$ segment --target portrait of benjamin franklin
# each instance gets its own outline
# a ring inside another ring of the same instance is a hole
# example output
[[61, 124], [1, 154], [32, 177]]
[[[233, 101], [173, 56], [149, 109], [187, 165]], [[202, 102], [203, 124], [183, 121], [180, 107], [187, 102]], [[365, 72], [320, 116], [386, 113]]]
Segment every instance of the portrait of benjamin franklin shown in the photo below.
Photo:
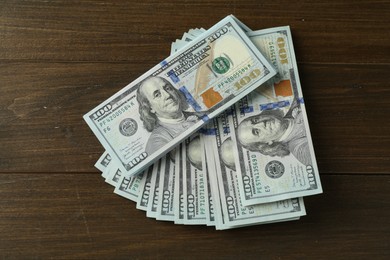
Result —
[[297, 107], [292, 110], [294, 113], [288, 113], [284, 116], [281, 110], [266, 110], [259, 114], [244, 119], [239, 125], [237, 129], [237, 138], [240, 144], [245, 148], [251, 151], [260, 153], [269, 156], [277, 156], [282, 157], [291, 154], [299, 161], [305, 165], [311, 164], [311, 159], [308, 141], [302, 114], [300, 109]]
[[146, 145], [145, 151], [150, 155], [151, 154], [168, 143], [187, 129], [196, 123], [199, 119], [194, 113], [186, 112], [189, 106], [183, 93], [179, 92], [166, 78], [155, 76], [151, 76], [141, 82], [137, 90], [137, 100], [139, 104], [139, 113], [145, 129], [151, 133]]

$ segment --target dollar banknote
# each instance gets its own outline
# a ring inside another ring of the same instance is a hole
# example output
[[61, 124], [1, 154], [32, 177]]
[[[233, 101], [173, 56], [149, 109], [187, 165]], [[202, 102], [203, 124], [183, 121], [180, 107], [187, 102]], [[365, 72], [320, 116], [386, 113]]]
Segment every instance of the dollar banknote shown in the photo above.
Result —
[[[197, 29], [199, 28], [194, 28], [196, 29], [191, 29], [187, 32], [184, 33], [181, 39], [178, 39], [174, 42], [172, 42], [171, 49], [171, 55], [187, 45], [187, 43], [188, 43], [192, 41], [201, 34], [207, 31], [203, 28]], [[238, 19], [233, 15], [230, 15], [244, 32], [251, 32], [252, 30], [246, 25]]]
[[137, 202], [138, 196], [140, 192], [140, 183], [142, 179], [143, 175], [139, 174], [135, 176], [129, 177], [125, 175], [122, 174], [119, 181], [118, 182], [115, 187], [114, 193], [115, 193], [132, 201]]
[[209, 195], [211, 196], [213, 213], [213, 219], [212, 223], [217, 229], [221, 229], [224, 223], [223, 220], [224, 219], [220, 194], [220, 188], [218, 184], [219, 183], [218, 179], [218, 175], [216, 174], [217, 170], [217, 166], [215, 158], [216, 155], [212, 145], [209, 145], [214, 142], [213, 137], [215, 134], [216, 129], [213, 126], [213, 122], [210, 123], [206, 127], [202, 129], [203, 131], [202, 135], [205, 143], [205, 148], [206, 158], [208, 158], [206, 162], [208, 173], [208, 179], [210, 183], [209, 188], [210, 186]]
[[185, 197], [184, 204], [184, 224], [207, 224], [208, 196], [207, 185], [206, 181], [207, 181], [205, 165], [205, 160], [204, 145], [199, 134], [194, 134], [185, 140], [185, 150], [183, 151], [183, 193]]
[[151, 186], [149, 200], [147, 204], [148, 208], [147, 209], [147, 217], [153, 218], [157, 217], [159, 193], [159, 181], [161, 170], [161, 160], [158, 160], [157, 162], [153, 164], [153, 171], [151, 181]]
[[[201, 130], [190, 135], [172, 151], [159, 159], [135, 179], [134, 176], [122, 175], [123, 168], [117, 166], [117, 158], [106, 151], [94, 165], [102, 171], [107, 182], [115, 186], [120, 195], [137, 202], [137, 208], [146, 211], [148, 217], [153, 217], [159, 220], [169, 220], [179, 224], [203, 224], [215, 226], [217, 230], [221, 230], [263, 224], [294, 220], [306, 214], [302, 196], [312, 195], [322, 192], [308, 125], [306, 114], [289, 27], [278, 27], [259, 31], [245, 30], [254, 44], [276, 69], [276, 76], [262, 84], [224, 112], [203, 124]], [[263, 135], [268, 143], [276, 141], [272, 138], [272, 130], [280, 129], [285, 130], [278, 141], [290, 141], [283, 153], [272, 154], [259, 149], [259, 139], [254, 146], [247, 141], [254, 141], [253, 136]], [[203, 29], [191, 29], [172, 44], [172, 54], [188, 47], [191, 42], [202, 36]]]
[[165, 156], [161, 158], [161, 169], [159, 183], [160, 190], [159, 188], [158, 209], [156, 219], [158, 220], [175, 221], [174, 208], [174, 199], [177, 194], [175, 194], [175, 187], [176, 169], [175, 171], [176, 163], [175, 161], [176, 157], [176, 148], [169, 153]]
[[[215, 226], [215, 216], [214, 203], [214, 199], [212, 195], [211, 188], [211, 183], [210, 174], [215, 174], [214, 172], [210, 172], [210, 170], [208, 164], [206, 159], [205, 163], [206, 171], [207, 196], [208, 204], [207, 203], [208, 208], [206, 210], [207, 225], [210, 226]], [[205, 147], [206, 145], [206, 139], [205, 139], [203, 134], [202, 133], [201, 138], [204, 144]], [[206, 146], [204, 150], [205, 155], [206, 157]]]
[[151, 183], [153, 171], [153, 166], [151, 166], [144, 172], [143, 177], [140, 183], [140, 189], [139, 187], [140, 192], [138, 197], [137, 202], [136, 208], [145, 211], [147, 211], [148, 207], [148, 204], [150, 200], [151, 194]]
[[106, 182], [115, 187], [119, 182], [121, 178], [122, 174], [121, 170], [112, 162], [111, 162], [108, 167], [104, 170], [103, 174], [105, 177], [105, 182]]
[[171, 49], [171, 55], [175, 53], [179, 50], [186, 46], [188, 43], [194, 40], [199, 36], [206, 31], [205, 29], [201, 28], [200, 29], [196, 28], [197, 29], [191, 29], [187, 32], [189, 33], [184, 33], [182, 38], [180, 39], [178, 39], [174, 42], [172, 42]]
[[[206, 31], [204, 28], [192, 28], [194, 29], [189, 29], [188, 34], [192, 35], [195, 39], [197, 37]], [[184, 32], [183, 37], [185, 34]]]
[[[187, 184], [183, 180], [183, 169], [181, 164], [180, 167], [177, 167], [176, 180], [176, 186], [175, 193], [180, 195], [175, 197], [176, 199], [175, 206], [176, 204], [175, 219], [175, 224], [184, 224], [184, 208], [186, 203], [183, 192], [183, 186]], [[208, 164], [206, 160], [205, 164], [206, 170], [207, 200], [206, 220], [206, 224], [210, 226], [215, 226], [215, 215], [213, 197], [211, 191], [211, 185], [210, 174], [214, 174], [214, 172], [210, 172], [208, 168]], [[206, 30], [202, 29], [194, 30], [190, 29], [188, 33], [184, 33], [182, 38], [172, 43], [171, 54], [175, 53], [180, 49], [186, 46], [189, 42], [193, 40]], [[182, 150], [177, 154], [179, 163], [183, 163], [182, 157], [187, 157], [182, 151], [185, 151], [185, 142], [180, 144], [180, 149], [184, 149]], [[203, 135], [199, 135], [203, 143]], [[186, 37], [187, 41], [183, 39]], [[205, 125], [205, 130], [207, 127]], [[203, 152], [206, 154], [206, 151]], [[214, 169], [214, 167], [211, 168]]]
[[99, 158], [95, 164], [94, 166], [102, 172], [102, 177], [105, 178], [108, 173], [107, 171], [105, 174], [105, 169], [107, 168], [110, 163], [112, 159], [108, 152], [106, 150]]
[[183, 190], [184, 190], [183, 173], [183, 152], [185, 149], [185, 143], [183, 142], [176, 148], [177, 150], [175, 159], [176, 163], [175, 172], [176, 170], [175, 177], [175, 186], [174, 193], [175, 191], [174, 202], [174, 213], [175, 217], [174, 220], [175, 224], [184, 224], [184, 199], [185, 201]]
[[229, 113], [224, 113], [214, 120], [214, 125], [215, 131], [207, 143], [213, 147], [216, 169], [215, 173], [217, 177], [221, 207], [223, 219], [222, 224], [218, 226], [221, 229], [237, 227], [256, 224], [266, 223], [299, 217], [306, 214], [302, 198], [297, 198], [274, 202], [249, 206], [243, 206], [241, 198], [236, 170], [238, 166], [233, 153], [234, 146], [231, 135], [228, 117]]
[[228, 16], [177, 52], [167, 58], [86, 114], [84, 118], [87, 123], [109, 154], [119, 162], [122, 172], [128, 176], [132, 176], [139, 173], [197, 130], [209, 120], [243, 97], [276, 74], [273, 68], [249, 39], [231, 16]]
[[[243, 205], [251, 205], [322, 193], [322, 190], [302, 94], [289, 26], [270, 29], [248, 33], [251, 39], [276, 68], [278, 72], [276, 79], [272, 79], [270, 84], [261, 87], [237, 103], [231, 117], [232, 140], [235, 146], [233, 150], [236, 154], [236, 165], [240, 166], [237, 170], [241, 197]], [[267, 92], [271, 97], [262, 96], [261, 92]]]

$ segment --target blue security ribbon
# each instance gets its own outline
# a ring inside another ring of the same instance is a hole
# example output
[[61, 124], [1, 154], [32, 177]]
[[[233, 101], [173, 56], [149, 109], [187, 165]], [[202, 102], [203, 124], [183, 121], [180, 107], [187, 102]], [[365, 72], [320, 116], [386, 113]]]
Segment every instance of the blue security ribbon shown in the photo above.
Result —
[[207, 135], [216, 135], [217, 133], [217, 129], [215, 128], [202, 128], [198, 131], [202, 134]]
[[260, 105], [260, 109], [261, 111], [266, 110], [270, 110], [278, 108], [286, 107], [286, 106], [290, 105], [290, 102], [288, 101], [281, 101], [277, 102], [271, 103]]
[[183, 86], [182, 87], [178, 89], [183, 93], [186, 99], [187, 103], [191, 105], [195, 111], [199, 112], [200, 110], [201, 112], [201, 107], [196, 101], [186, 88], [187, 87]]
[[246, 113], [250, 113], [254, 111], [254, 110], [253, 106], [244, 106], [246, 107], [242, 107], [240, 112], [245, 114]]
[[209, 121], [211, 119], [205, 114], [201, 116], [201, 118], [205, 123]]
[[164, 60], [160, 62], [160, 65], [163, 67], [167, 65], [168, 64], [166, 60]]
[[168, 73], [168, 75], [171, 79], [173, 82], [174, 83], [176, 83], [180, 81], [179, 77], [177, 76], [173, 70], [170, 70]]

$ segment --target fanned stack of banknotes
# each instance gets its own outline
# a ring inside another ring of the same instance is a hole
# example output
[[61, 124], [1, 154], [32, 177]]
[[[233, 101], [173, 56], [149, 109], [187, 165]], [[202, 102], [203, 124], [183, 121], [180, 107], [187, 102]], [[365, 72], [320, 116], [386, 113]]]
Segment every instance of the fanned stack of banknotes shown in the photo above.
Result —
[[191, 29], [179, 39], [172, 43], [170, 56], [86, 114], [84, 118], [106, 150], [95, 165], [101, 171], [106, 182], [114, 186], [116, 193], [136, 203], [136, 208], [145, 211], [147, 216], [158, 220], [171, 221], [178, 224], [215, 226], [219, 230], [298, 219], [306, 213], [302, 197], [321, 193], [322, 190], [301, 89], [290, 29], [289, 26], [253, 31], [231, 14], [209, 29]]

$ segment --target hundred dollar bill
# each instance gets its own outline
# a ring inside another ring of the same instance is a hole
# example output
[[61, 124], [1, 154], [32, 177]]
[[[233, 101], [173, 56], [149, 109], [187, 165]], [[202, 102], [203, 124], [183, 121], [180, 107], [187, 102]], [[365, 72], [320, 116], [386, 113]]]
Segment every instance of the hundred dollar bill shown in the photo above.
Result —
[[140, 183], [142, 179], [143, 175], [141, 174], [136, 175], [138, 176], [129, 177], [125, 175], [121, 175], [119, 182], [116, 184], [114, 192], [115, 193], [132, 201], [137, 202], [138, 197], [140, 190]]
[[110, 155], [120, 163], [121, 170], [128, 176], [132, 176], [140, 172], [165, 154], [212, 118], [275, 75], [275, 71], [268, 62], [240, 28], [232, 17], [228, 16], [177, 52], [161, 62], [85, 115], [84, 119]]
[[273, 98], [264, 99], [264, 97], [249, 95], [238, 102], [232, 115], [230, 124], [235, 148], [233, 149], [236, 153], [236, 165], [240, 166], [237, 171], [242, 202], [245, 206], [261, 203], [265, 203], [321, 193], [322, 190], [312, 142], [300, 84], [291, 35], [289, 27], [280, 27], [248, 33], [252, 40], [277, 69], [277, 81], [273, 81], [270, 94]]
[[107, 168], [111, 161], [111, 157], [107, 151], [105, 151], [100, 157], [97, 162], [96, 162], [94, 166], [102, 172], [102, 177], [105, 178], [106, 176], [104, 174], [104, 170]]
[[183, 153], [185, 150], [185, 143], [183, 142], [175, 149], [177, 149], [175, 161], [176, 161], [175, 174], [175, 187], [174, 191], [175, 195], [174, 198], [174, 216], [175, 216], [174, 220], [175, 224], [184, 224], [184, 195], [183, 191], [184, 187], [183, 178], [183, 173], [184, 169], [183, 162]]
[[209, 194], [211, 195], [213, 214], [212, 224], [214, 225], [216, 229], [221, 229], [221, 227], [224, 223], [223, 220], [223, 216], [222, 205], [218, 183], [218, 177], [216, 173], [216, 154], [213, 148], [212, 142], [214, 142], [213, 137], [215, 134], [215, 128], [213, 127], [213, 123], [210, 123], [203, 129], [202, 134], [205, 145], [205, 149], [207, 160], [206, 162], [208, 171], [208, 179], [210, 183], [209, 188], [210, 186]]
[[228, 113], [224, 113], [214, 120], [215, 134], [212, 144], [214, 149], [216, 164], [216, 171], [221, 201], [221, 206], [223, 214], [223, 224], [218, 228], [231, 228], [236, 226], [261, 224], [262, 223], [299, 217], [305, 215], [305, 210], [303, 204], [303, 200], [297, 198], [274, 202], [249, 206], [243, 206], [241, 199], [236, 170], [238, 166], [234, 157], [233, 149], [235, 149], [231, 136], [228, 117]]
[[[171, 55], [173, 54], [182, 48], [201, 34], [207, 31], [203, 28], [197, 29], [199, 28], [194, 28], [196, 29], [191, 29], [186, 33], [184, 33], [181, 39], [178, 39], [174, 42], [172, 42], [171, 47]], [[231, 15], [231, 16], [244, 32], [248, 32], [252, 31], [251, 29], [239, 20], [233, 15]]]
[[183, 167], [184, 165], [183, 178], [183, 192], [185, 196], [184, 209], [184, 224], [207, 224], [208, 197], [207, 184], [207, 179], [205, 165], [205, 158], [204, 145], [199, 134], [192, 134], [185, 142], [186, 149], [183, 158], [184, 158]]
[[149, 217], [156, 218], [157, 214], [158, 207], [159, 191], [159, 182], [161, 170], [161, 160], [159, 160], [154, 164], [153, 165], [153, 170], [151, 182], [150, 196], [149, 199], [147, 211], [147, 217]]
[[185, 46], [190, 42], [192, 41], [206, 31], [206, 30], [202, 28], [200, 29], [191, 29], [187, 32], [189, 33], [184, 33], [182, 38], [180, 40], [178, 39], [174, 42], [172, 42], [171, 47], [171, 55], [173, 54]]
[[166, 157], [161, 158], [161, 167], [162, 169], [160, 175], [160, 180], [159, 187], [160, 187], [159, 198], [158, 210], [156, 218], [158, 220], [162, 220], [173, 221], [175, 220], [174, 209], [174, 199], [177, 194], [175, 194], [175, 181], [176, 175], [175, 177], [176, 171], [175, 169], [176, 165], [176, 149], [174, 149], [165, 156]]
[[[215, 217], [214, 202], [213, 197], [211, 191], [211, 185], [210, 174], [215, 174], [214, 172], [210, 172], [209, 165], [205, 159], [206, 174], [207, 192], [208, 208], [206, 209], [206, 213], [207, 225], [210, 226], [215, 226]], [[203, 133], [201, 136], [202, 141], [206, 147], [206, 145], [206, 138], [205, 140]], [[205, 149], [204, 153], [206, 154], [206, 148]]]
[[114, 186], [116, 186], [119, 182], [122, 176], [122, 172], [121, 171], [114, 163], [110, 163], [110, 165], [105, 169], [104, 173], [106, 177], [105, 176], [105, 181], [111, 185]]
[[[216, 159], [212, 159], [216, 156], [218, 156], [218, 153], [214, 152], [213, 145], [213, 138], [215, 129], [211, 125], [208, 130], [203, 135], [207, 141], [205, 142], [206, 146], [206, 152], [208, 160], [207, 161], [208, 168], [210, 169], [210, 184], [213, 203], [213, 207], [215, 214], [214, 223], [216, 230], [222, 230], [234, 228], [245, 227], [254, 224], [246, 224], [240, 225], [230, 226], [225, 223], [225, 218], [224, 213], [222, 209], [222, 198], [220, 195], [220, 186], [217, 184], [221, 181], [218, 180], [218, 174], [214, 174], [217, 172], [217, 167], [215, 163]], [[300, 218], [298, 216], [293, 218], [289, 218], [278, 220], [262, 222], [261, 224], [273, 223], [278, 222], [296, 220]]]
[[121, 171], [116, 164], [117, 164], [107, 151], [105, 151], [100, 157], [96, 163], [95, 162], [95, 167], [102, 171], [102, 172], [101, 176], [106, 179], [105, 180], [106, 182], [114, 186], [117, 184], [121, 175]]
[[[186, 46], [188, 43], [194, 39], [196, 38], [194, 37], [193, 39], [187, 38], [187, 41], [180, 39], [178, 39], [174, 42], [172, 42], [171, 47], [171, 51], [170, 55], [172, 55], [178, 51], [179, 50]], [[184, 38], [184, 35], [183, 36]]]
[[151, 192], [151, 183], [153, 171], [153, 166], [151, 166], [146, 170], [145, 171], [143, 177], [140, 184], [140, 192], [137, 200], [137, 204], [136, 208], [142, 210], [147, 211], [148, 207], [148, 204], [150, 200]]
[[[177, 162], [175, 175], [174, 204], [174, 218], [175, 224], [184, 224], [185, 210], [185, 197], [183, 193], [184, 187], [186, 183], [183, 178], [183, 173], [185, 170], [185, 163], [183, 163], [183, 158], [186, 158], [186, 150], [185, 141], [177, 147], [176, 158], [175, 162]], [[192, 41], [201, 34], [206, 31], [202, 28], [200, 29], [189, 29], [188, 33], [184, 33], [182, 39], [172, 43], [171, 55], [176, 52], [183, 47], [188, 44], [188, 42]], [[213, 219], [212, 205], [208, 204], [211, 211], [205, 212], [209, 213], [206, 215], [207, 219], [206, 220], [207, 224], [212, 223]], [[188, 222], [188, 220], [185, 221]]]
[[111, 172], [112, 165], [113, 164], [109, 163], [106, 168], [104, 168], [101, 174], [102, 177], [106, 180]]
[[196, 28], [194, 29], [189, 29], [188, 33], [195, 37], [195, 38], [202, 34], [203, 33], [207, 31], [203, 28]]

